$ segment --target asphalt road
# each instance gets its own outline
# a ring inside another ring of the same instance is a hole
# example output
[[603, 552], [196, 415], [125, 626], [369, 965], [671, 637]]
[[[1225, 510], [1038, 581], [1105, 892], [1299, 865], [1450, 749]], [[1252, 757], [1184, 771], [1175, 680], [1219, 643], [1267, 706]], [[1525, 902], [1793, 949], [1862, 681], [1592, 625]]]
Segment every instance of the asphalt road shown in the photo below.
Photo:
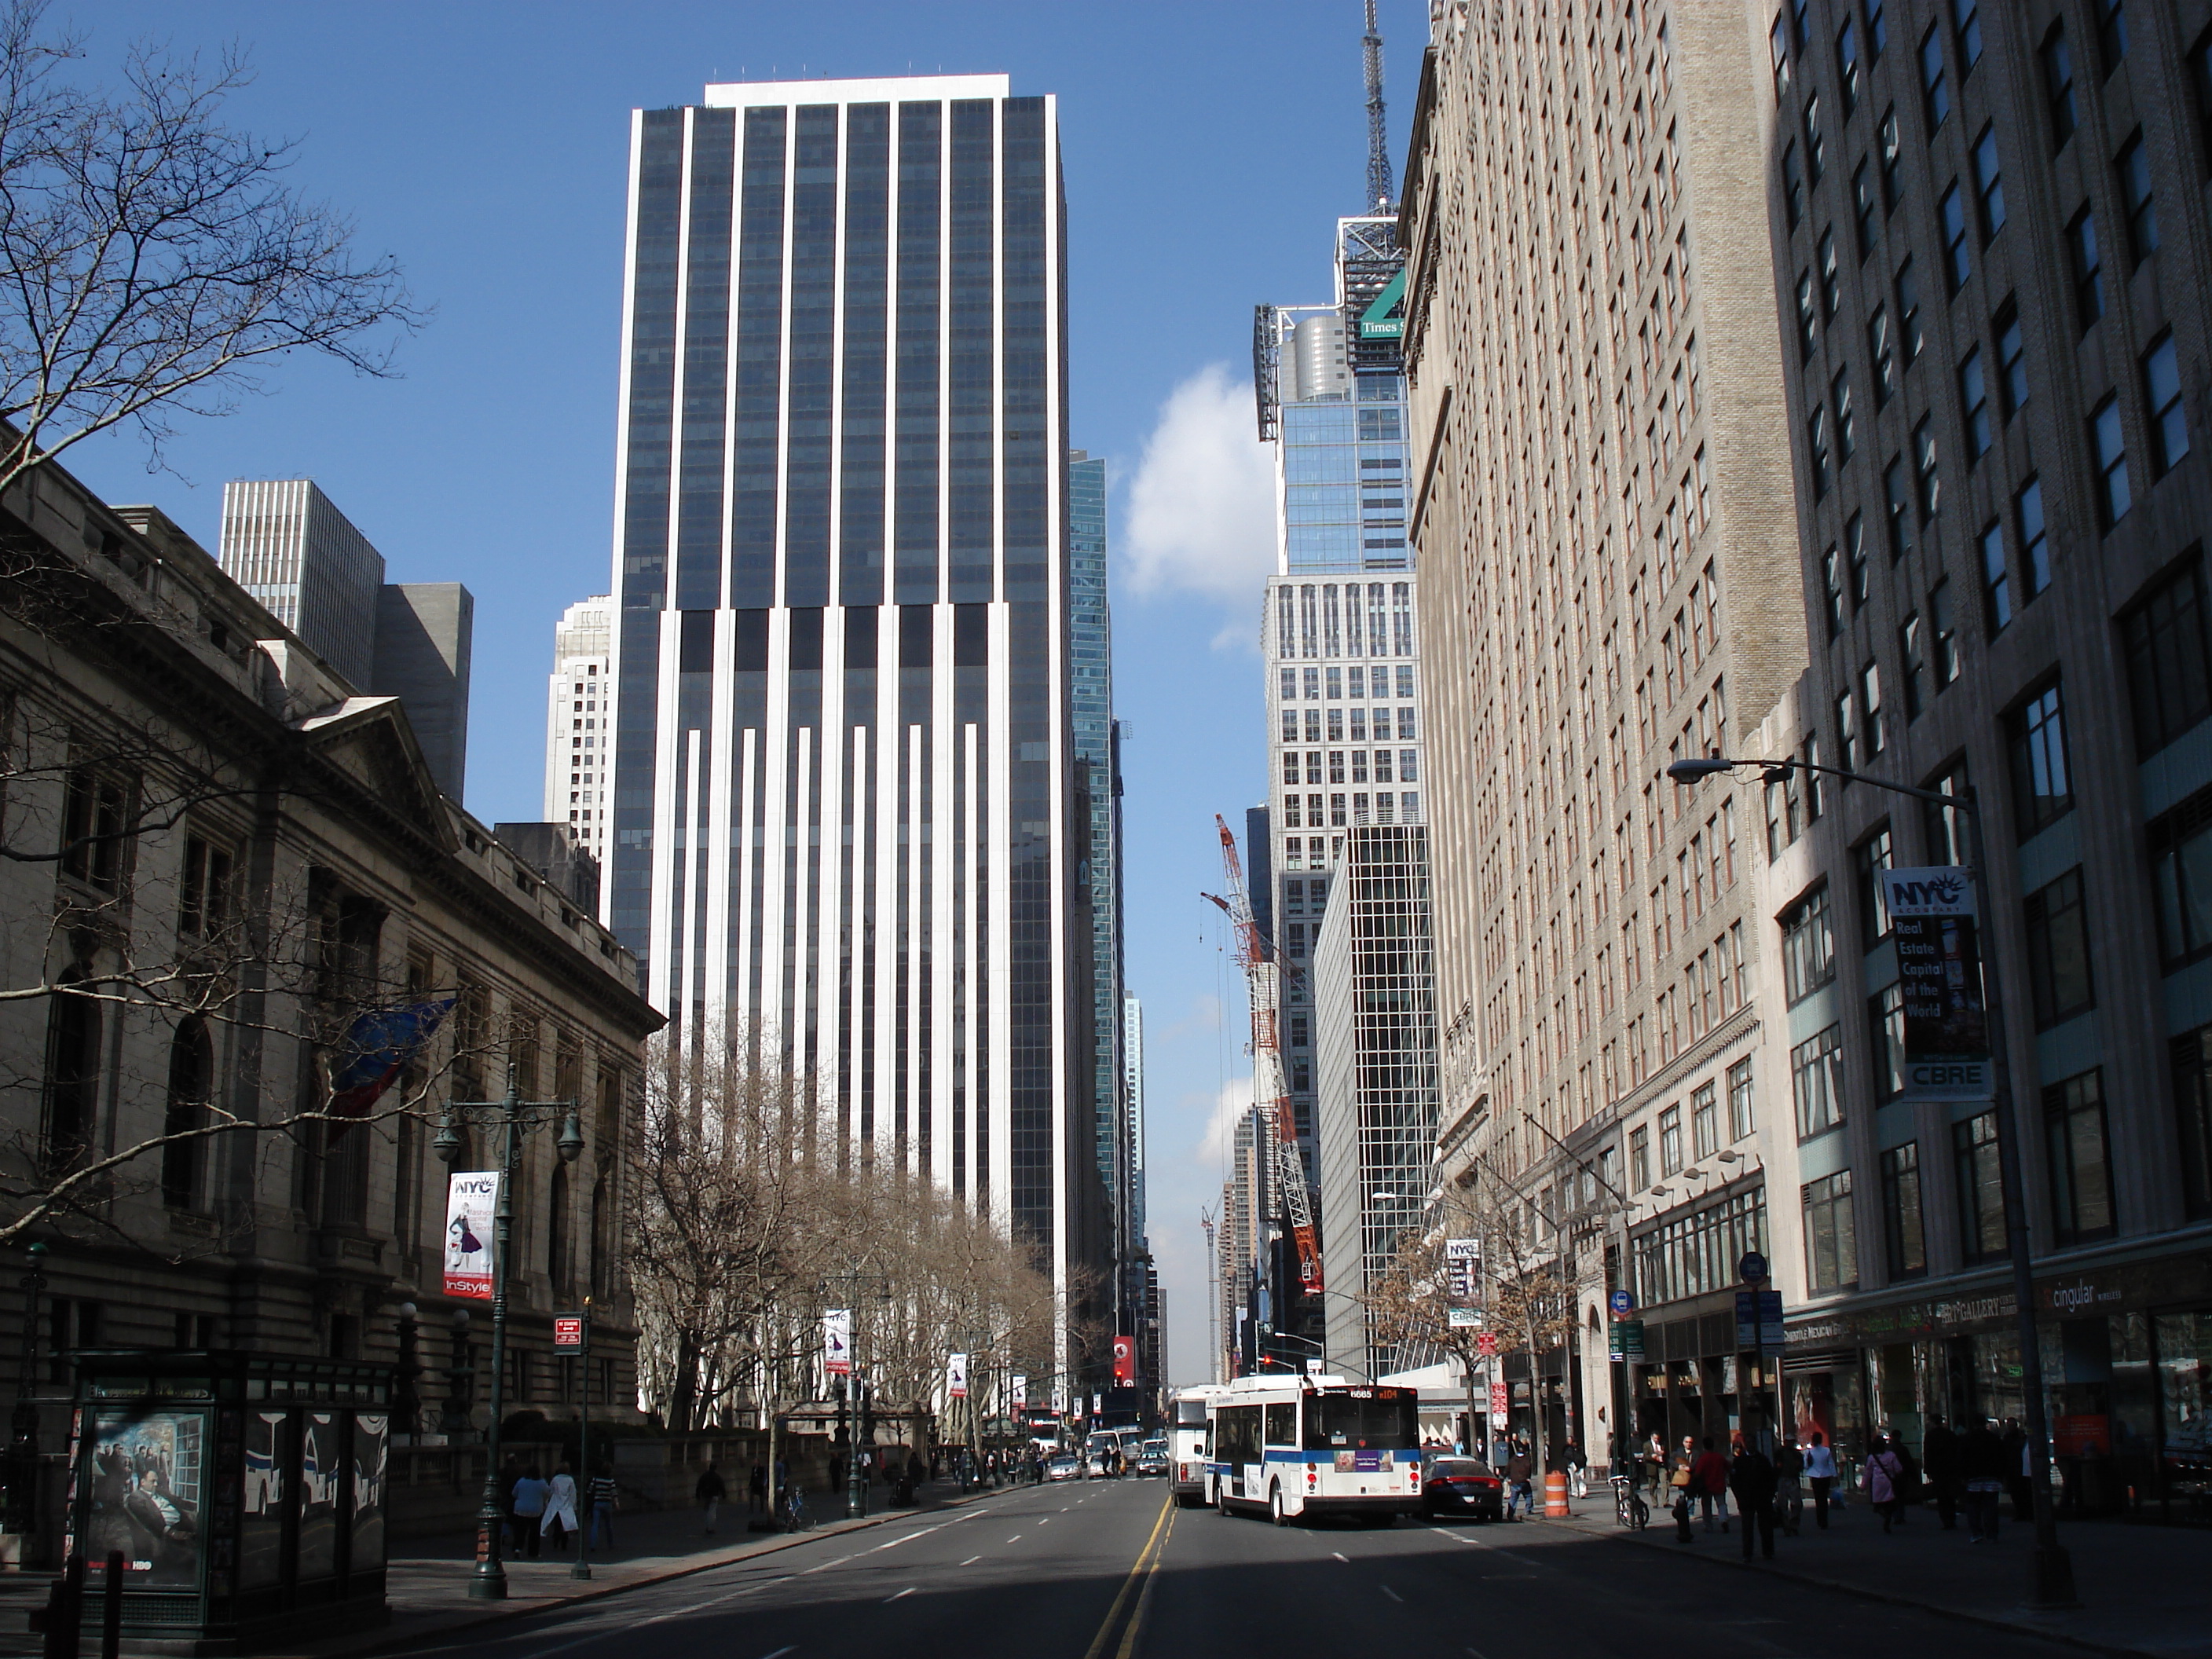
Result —
[[[410, 1654], [490, 1659], [1504, 1659], [1536, 1651], [1552, 1659], [1679, 1651], [1711, 1659], [1952, 1659], [1963, 1650], [2048, 1659], [2079, 1651], [1788, 1582], [1726, 1571], [1642, 1547], [1523, 1524], [1272, 1527], [1264, 1521], [1169, 1509], [1163, 1482], [1128, 1480], [1016, 1489], [957, 1510], [920, 1515], [558, 1612], [428, 1643]], [[1735, 1547], [1735, 1539], [1701, 1538], [1696, 1548]]]

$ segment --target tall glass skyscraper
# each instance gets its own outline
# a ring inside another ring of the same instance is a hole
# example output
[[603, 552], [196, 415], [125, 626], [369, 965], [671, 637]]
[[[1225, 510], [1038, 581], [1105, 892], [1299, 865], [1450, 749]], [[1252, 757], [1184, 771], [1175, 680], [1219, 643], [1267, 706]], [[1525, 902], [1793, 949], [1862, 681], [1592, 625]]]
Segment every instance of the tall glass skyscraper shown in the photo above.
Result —
[[640, 955], [647, 994], [687, 1042], [729, 1028], [815, 1073], [855, 1144], [959, 1193], [1038, 1245], [1063, 1284], [1076, 1262], [1105, 1263], [1095, 1130], [1090, 934], [1080, 869], [1088, 842], [1071, 722], [1062, 205], [1054, 100], [1012, 95], [1002, 75], [711, 85], [699, 106], [634, 112], [616, 555], [614, 817], [605, 903], [611, 925]]

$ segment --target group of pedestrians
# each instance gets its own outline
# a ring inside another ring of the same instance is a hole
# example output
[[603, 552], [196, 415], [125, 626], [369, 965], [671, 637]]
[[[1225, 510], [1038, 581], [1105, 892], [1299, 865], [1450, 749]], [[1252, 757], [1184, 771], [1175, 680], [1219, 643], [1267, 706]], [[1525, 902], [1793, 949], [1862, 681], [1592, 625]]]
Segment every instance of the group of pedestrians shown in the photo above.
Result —
[[540, 1476], [534, 1468], [521, 1466], [507, 1490], [507, 1521], [512, 1552], [534, 1559], [539, 1557], [544, 1540], [550, 1540], [555, 1553], [566, 1556], [570, 1538], [583, 1530], [579, 1522], [580, 1504], [586, 1510], [591, 1525], [585, 1548], [612, 1548], [617, 1489], [611, 1473], [603, 1468], [592, 1476], [581, 1493], [567, 1462], [558, 1463], [550, 1478]]

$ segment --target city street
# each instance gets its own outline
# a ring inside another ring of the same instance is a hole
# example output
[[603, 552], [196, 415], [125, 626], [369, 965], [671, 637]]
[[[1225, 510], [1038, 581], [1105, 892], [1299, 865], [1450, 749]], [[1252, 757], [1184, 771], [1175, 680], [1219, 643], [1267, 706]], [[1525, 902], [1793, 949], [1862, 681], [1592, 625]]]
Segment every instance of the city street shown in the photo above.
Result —
[[[1054, 1659], [1231, 1659], [1244, 1655], [1471, 1656], [1488, 1659], [1536, 1650], [1563, 1655], [1663, 1651], [1687, 1644], [1705, 1659], [1936, 1658], [1967, 1644], [2001, 1644], [2008, 1654], [2054, 1656], [2073, 1650], [1784, 1581], [1717, 1571], [1711, 1565], [1545, 1525], [1435, 1526], [1405, 1520], [1386, 1531], [1332, 1524], [1277, 1529], [1259, 1520], [1168, 1509], [1163, 1484], [1129, 1480], [1018, 1489], [958, 1510], [816, 1541], [590, 1605], [410, 1648], [409, 1653], [487, 1659], [583, 1659], [649, 1653], [656, 1659], [814, 1659], [815, 1656], [951, 1659], [1002, 1652]], [[1735, 1539], [1699, 1538], [1699, 1551], [1735, 1550]]]

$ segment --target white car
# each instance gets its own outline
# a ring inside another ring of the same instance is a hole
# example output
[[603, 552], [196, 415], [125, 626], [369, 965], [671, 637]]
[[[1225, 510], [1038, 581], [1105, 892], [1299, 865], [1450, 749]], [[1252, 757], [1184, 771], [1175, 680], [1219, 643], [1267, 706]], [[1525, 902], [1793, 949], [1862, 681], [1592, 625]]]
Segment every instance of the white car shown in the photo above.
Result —
[[1081, 1471], [1079, 1462], [1074, 1455], [1064, 1453], [1050, 1458], [1046, 1466], [1045, 1477], [1049, 1483], [1077, 1479]]

